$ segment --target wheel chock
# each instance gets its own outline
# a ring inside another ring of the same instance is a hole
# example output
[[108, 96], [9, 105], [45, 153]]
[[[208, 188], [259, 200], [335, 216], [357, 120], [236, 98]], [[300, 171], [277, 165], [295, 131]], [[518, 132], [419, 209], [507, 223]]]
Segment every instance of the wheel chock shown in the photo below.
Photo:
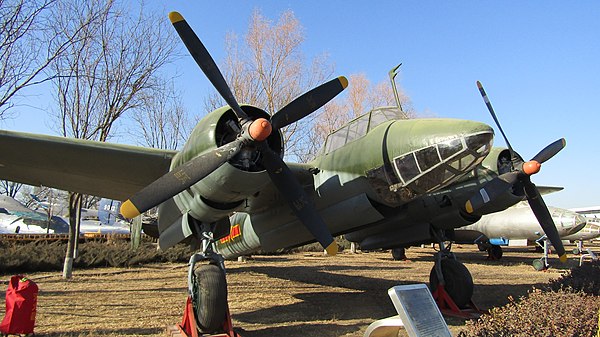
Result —
[[463, 309], [459, 308], [454, 301], [450, 296], [445, 290], [444, 285], [440, 284], [433, 293], [432, 295], [441, 312], [445, 315], [461, 318], [468, 319], [478, 318], [483, 312], [479, 310], [472, 300], [467, 304], [468, 307]]
[[172, 337], [241, 337], [238, 333], [234, 331], [229, 310], [228, 307], [226, 312], [227, 316], [222, 328], [223, 332], [216, 334], [199, 334], [198, 328], [193, 308], [191, 297], [188, 296], [184, 310], [183, 318], [181, 323], [174, 326], [167, 326], [167, 336]]

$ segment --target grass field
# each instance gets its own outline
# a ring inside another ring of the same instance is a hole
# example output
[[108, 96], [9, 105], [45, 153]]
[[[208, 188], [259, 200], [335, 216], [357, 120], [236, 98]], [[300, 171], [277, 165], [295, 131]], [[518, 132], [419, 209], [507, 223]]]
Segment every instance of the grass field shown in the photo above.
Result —
[[[327, 257], [317, 253], [302, 253], [272, 256], [255, 256], [245, 262], [227, 261], [229, 304], [235, 325], [244, 337], [261, 336], [362, 336], [368, 325], [375, 320], [396, 314], [386, 290], [397, 284], [427, 283], [433, 260], [433, 248], [412, 248], [407, 251], [408, 261], [393, 261], [389, 252], [352, 253], [344, 252], [335, 257]], [[40, 286], [35, 336], [164, 336], [165, 326], [180, 322], [186, 298], [187, 266], [183, 264], [154, 264], [135, 268], [100, 268], [75, 271], [73, 279], [68, 281], [62, 280], [60, 272], [27, 274]], [[557, 267], [544, 272], [536, 272], [531, 265], [532, 260], [540, 256], [531, 249], [507, 249], [501, 261], [487, 261], [485, 253], [480, 252], [473, 246], [456, 246], [452, 249], [472, 273], [475, 285], [473, 300], [483, 310], [501, 306], [524, 295], [535, 286], [540, 287], [579, 263], [574, 256], [563, 266], [553, 257], [550, 262]], [[455, 335], [464, 325], [464, 320], [447, 317], [447, 322]], [[10, 275], [0, 274], [5, 288]], [[0, 314], [4, 317], [4, 297], [0, 303]]]

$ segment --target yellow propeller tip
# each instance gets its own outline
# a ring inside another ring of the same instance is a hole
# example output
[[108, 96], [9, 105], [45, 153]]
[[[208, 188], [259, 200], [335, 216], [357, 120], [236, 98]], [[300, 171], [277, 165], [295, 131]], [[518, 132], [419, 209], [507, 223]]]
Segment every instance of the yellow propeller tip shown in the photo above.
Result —
[[348, 81], [346, 77], [342, 76], [341, 76], [339, 77], [338, 78], [338, 79], [340, 83], [344, 89], [348, 86]]
[[183, 21], [184, 19], [180, 13], [173, 11], [168, 14], [170, 20], [173, 24], [180, 21]]
[[120, 209], [120, 213], [126, 218], [130, 219], [134, 218], [140, 214], [139, 210], [136, 207], [130, 200], [126, 200], [121, 206]]
[[559, 258], [560, 262], [565, 263], [567, 261], [567, 257], [566, 253], [562, 255]]
[[338, 246], [336, 242], [334, 240], [325, 250], [329, 256], [334, 256], [337, 254], [338, 250]]
[[474, 211], [471, 203], [470, 200], [468, 200], [465, 205], [466, 212], [467, 211], [470, 215]]

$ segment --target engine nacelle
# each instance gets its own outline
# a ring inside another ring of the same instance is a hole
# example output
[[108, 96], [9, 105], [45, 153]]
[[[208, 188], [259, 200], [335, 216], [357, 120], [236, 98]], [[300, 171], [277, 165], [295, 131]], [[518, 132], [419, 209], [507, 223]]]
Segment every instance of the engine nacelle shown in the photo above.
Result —
[[[510, 151], [506, 148], [493, 148], [483, 162], [482, 165], [486, 170], [492, 171], [496, 174], [499, 175], [513, 171], [513, 164]], [[513, 188], [502, 195], [498, 196], [494, 202], [485, 205], [476, 211], [478, 214], [482, 215], [501, 211], [511, 206], [524, 199], [525, 196], [523, 188]], [[515, 152], [515, 156], [521, 161], [523, 161], [522, 157], [519, 154]]]
[[[506, 148], [494, 147], [486, 157], [482, 163], [483, 167], [494, 172], [499, 175], [505, 173], [512, 171], [512, 164], [510, 150]], [[515, 152], [515, 155], [522, 160], [521, 156]]]
[[[183, 214], [187, 212], [196, 219], [207, 223], [211, 223], [242, 209], [245, 205], [245, 201], [248, 197], [257, 193], [269, 183], [270, 179], [260, 161], [260, 154], [253, 144], [246, 146], [228, 162], [222, 165], [203, 179], [177, 195], [173, 199]], [[172, 170], [199, 155], [233, 141], [239, 133], [240, 126], [237, 117], [229, 107], [223, 107], [212, 112], [207, 116], [196, 126], [181, 152], [174, 157], [171, 166]], [[274, 132], [264, 141], [268, 142], [270, 148], [281, 156], [283, 152], [281, 132]], [[242, 108], [251, 119], [271, 117], [265, 111], [245, 104]]]

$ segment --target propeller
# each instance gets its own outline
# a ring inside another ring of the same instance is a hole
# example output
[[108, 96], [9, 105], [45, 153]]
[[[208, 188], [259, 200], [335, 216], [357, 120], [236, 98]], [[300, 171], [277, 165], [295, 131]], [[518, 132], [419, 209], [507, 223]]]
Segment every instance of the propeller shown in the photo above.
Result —
[[330, 255], [335, 255], [338, 249], [337, 245], [315, 206], [292, 172], [279, 155], [270, 148], [266, 140], [274, 130], [278, 130], [309, 115], [328, 102], [347, 87], [349, 81], [342, 76], [329, 81], [307, 92], [295, 99], [277, 112], [269, 120], [262, 118], [253, 120], [241, 109], [219, 69], [207, 50], [182, 16], [176, 12], [170, 12], [169, 18], [190, 53], [203, 72], [238, 117], [241, 127], [239, 134], [235, 140], [198, 156], [162, 176], [138, 192], [122, 204], [121, 213], [127, 218], [132, 218], [169, 199], [198, 182], [236, 155], [246, 145], [254, 143], [261, 154], [262, 163], [274, 184], [302, 223]]
[[477, 80], [477, 85], [480, 92], [488, 109], [505, 140], [511, 154], [511, 160], [513, 164], [511, 171], [501, 174], [490, 181], [466, 202], [465, 206], [466, 212], [473, 213], [485, 205], [495, 200], [500, 196], [514, 188], [517, 183], [521, 183], [526, 197], [532, 210], [545, 234], [555, 248], [561, 262], [566, 262], [566, 256], [565, 250], [555, 225], [546, 205], [542, 198], [540, 193], [535, 184], [531, 182], [531, 176], [539, 172], [543, 163], [550, 159], [563, 149], [566, 145], [566, 140], [562, 138], [548, 145], [534, 156], [530, 161], [524, 162], [513, 149], [508, 140], [497, 118], [493, 108], [481, 83]]

